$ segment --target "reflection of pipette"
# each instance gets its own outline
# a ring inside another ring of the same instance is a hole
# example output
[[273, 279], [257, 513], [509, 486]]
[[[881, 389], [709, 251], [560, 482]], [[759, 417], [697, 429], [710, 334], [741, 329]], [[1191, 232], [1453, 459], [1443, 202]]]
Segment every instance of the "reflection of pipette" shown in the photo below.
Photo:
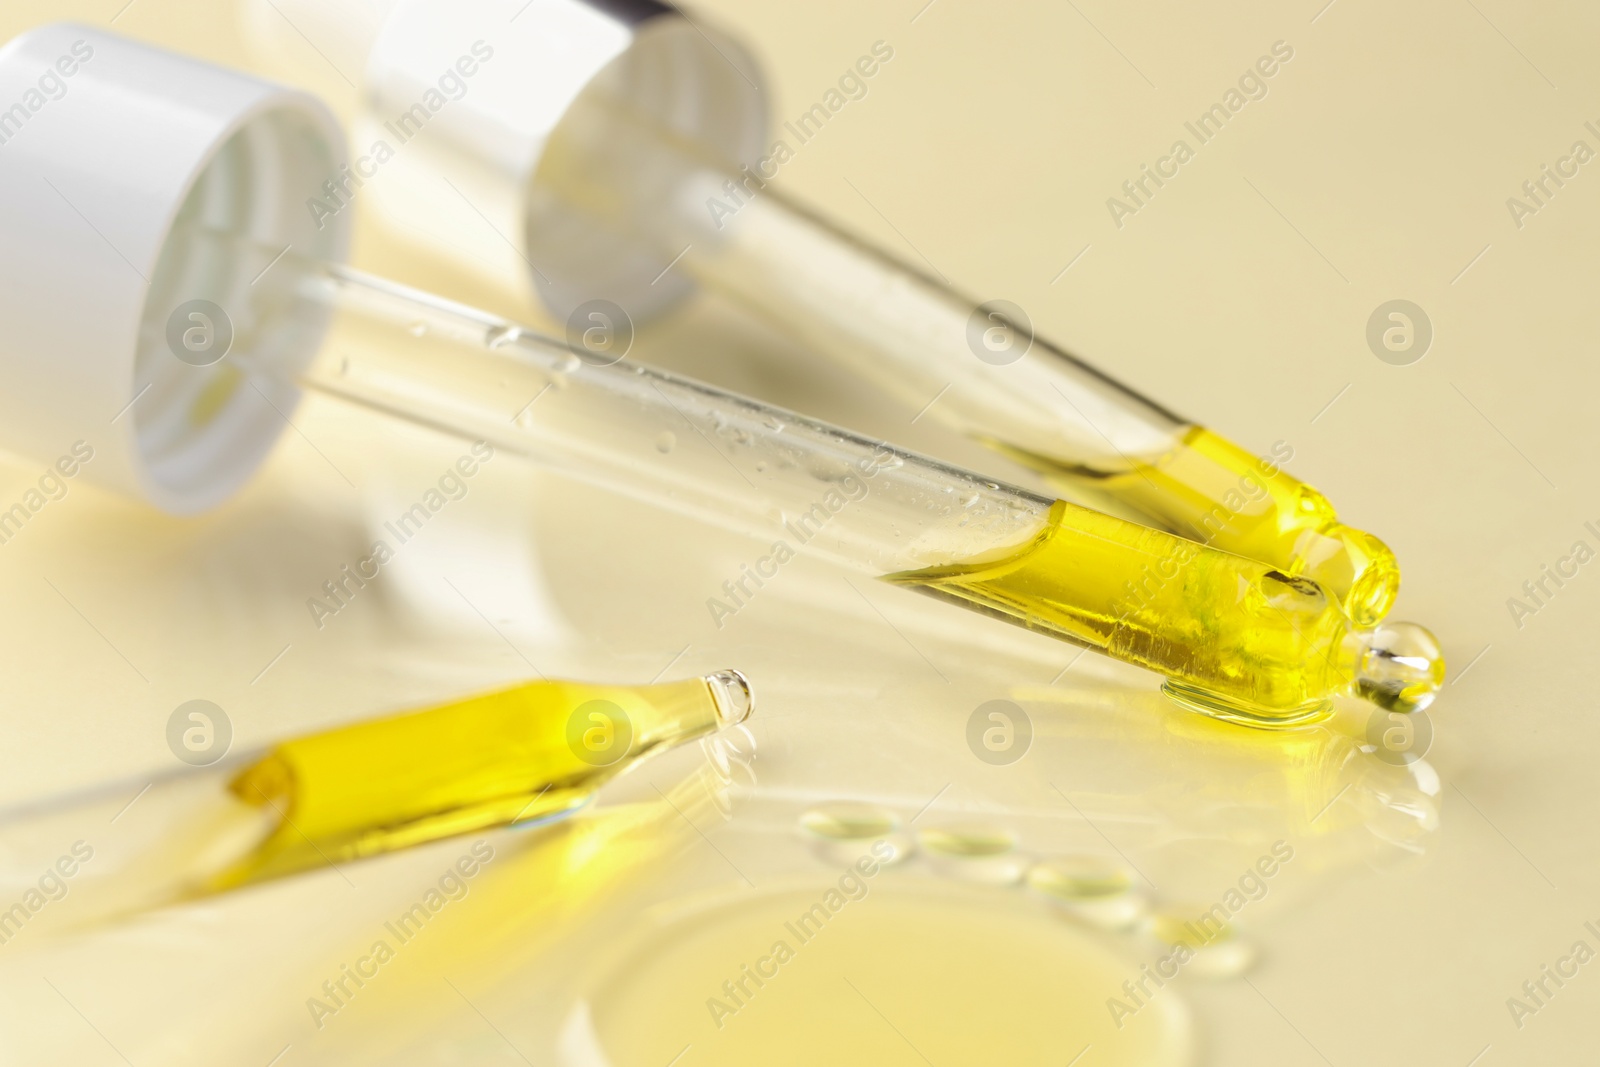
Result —
[[[107, 412], [129, 414], [98, 475], [180, 511], [213, 503], [245, 479], [280, 430], [301, 383], [416, 422], [528, 455], [581, 479], [770, 540], [769, 569], [800, 550], [988, 612], [1166, 674], [1180, 699], [1218, 715], [1270, 725], [1323, 714], [1330, 696], [1353, 691], [1405, 711], [1430, 701], [1444, 669], [1430, 634], [1407, 624], [1358, 632], [1317, 585], [1245, 559], [986, 479], [769, 406], [629, 363], [603, 348], [575, 351], [534, 336], [494, 316], [335, 266], [347, 213], [328, 220], [298, 210], [338, 158], [327, 114], [309, 98], [79, 27], [53, 26], [25, 35], [4, 53], [0, 81], [85, 38], [108, 62], [79, 70], [84, 106], [69, 97], [29, 136], [34, 149], [0, 175], [4, 231], [20, 239], [0, 288], [0, 309], [14, 325], [6, 361], [21, 387], [1, 391], [16, 442], [39, 454], [62, 438], [103, 434]], [[95, 174], [94, 214], [121, 219], [122, 176], [95, 164], [83, 127], [116, 141], [129, 174], [165, 199], [159, 228], [143, 217], [119, 263], [84, 228], [82, 209], [53, 198], [48, 173]], [[70, 279], [75, 255], [103, 272], [91, 278], [120, 314], [63, 332], [52, 304]], [[127, 68], [143, 67], [142, 95], [124, 93]], [[322, 328], [333, 319], [335, 334], [314, 361]], [[746, 595], [775, 568], [737, 583]], [[70, 394], [60, 377], [69, 371], [85, 388]], [[193, 100], [194, 123], [170, 120]]]
[[[410, 713], [379, 718], [277, 743], [257, 756], [209, 770], [185, 772], [153, 783], [130, 805], [127, 790], [48, 802], [0, 819], [0, 842], [8, 856], [7, 872], [34, 878], [64, 844], [80, 837], [92, 844], [93, 854], [72, 886], [77, 900], [60, 917], [80, 923], [113, 911], [131, 911], [323, 866], [332, 866], [486, 828], [536, 822], [570, 812], [588, 800], [601, 785], [653, 754], [745, 721], [754, 706], [751, 690], [740, 673], [724, 671], [701, 678], [636, 687], [541, 681]], [[109, 830], [105, 808], [116, 811]]]
[[880, 40], [847, 71], [821, 104], [768, 134], [760, 73], [740, 43], [660, 3], [618, 5], [587, 0], [411, 0], [387, 10], [381, 22], [352, 0], [254, 0], [265, 30], [282, 31], [284, 3], [293, 17], [312, 19], [366, 63], [360, 143], [392, 140], [396, 116], [406, 116], [474, 39], [495, 57], [481, 64], [468, 58], [471, 79], [392, 166], [386, 163], [376, 207], [410, 237], [433, 236], [435, 250], [468, 268], [532, 278], [549, 308], [564, 319], [591, 297], [610, 298], [635, 317], [657, 310], [694, 280], [750, 307], [904, 402], [1034, 468], [1064, 491], [1116, 505], [1173, 532], [1319, 582], [1360, 626], [1380, 621], [1395, 600], [1400, 575], [1393, 554], [1375, 537], [1341, 524], [1327, 498], [1281, 470], [1282, 452], [1268, 464], [1034, 334], [1018, 308], [976, 304], [927, 272], [890, 258], [787, 199], [772, 178], [832, 116], [883, 78], [896, 49]]

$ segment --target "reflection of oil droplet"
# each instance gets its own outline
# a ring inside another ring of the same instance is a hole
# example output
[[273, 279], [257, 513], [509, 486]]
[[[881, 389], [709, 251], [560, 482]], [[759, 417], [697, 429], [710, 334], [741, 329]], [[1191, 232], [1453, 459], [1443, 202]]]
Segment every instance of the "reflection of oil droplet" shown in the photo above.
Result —
[[1027, 879], [1029, 887], [1060, 899], [1079, 900], [1126, 893], [1131, 887], [1132, 881], [1127, 871], [1092, 856], [1073, 856], [1055, 858], [1037, 863], [1030, 869]]
[[1029, 869], [1025, 880], [1029, 888], [1044, 895], [1070, 916], [1109, 929], [1124, 929], [1134, 924], [1145, 912], [1144, 898], [1133, 892], [1132, 876], [1123, 868], [1093, 856], [1067, 856], [1041, 861]]
[[900, 831], [900, 819], [893, 811], [873, 805], [855, 802], [834, 802], [816, 806], [803, 813], [799, 821], [802, 831], [814, 839], [819, 855], [828, 862], [843, 866], [867, 854], [886, 865], [899, 862], [912, 852], [912, 844], [908, 836]]
[[565, 373], [573, 373], [579, 370], [582, 365], [582, 359], [575, 354], [571, 354], [562, 359], [558, 365], [558, 369]]
[[1002, 827], [984, 824], [965, 824], [936, 827], [923, 830], [919, 835], [920, 842], [934, 867], [942, 874], [987, 884], [1010, 885], [1020, 881], [1028, 866], [1027, 858], [1016, 851], [1017, 840], [1014, 833]]
[[1196, 905], [1172, 910], [1152, 917], [1149, 928], [1151, 935], [1168, 946], [1185, 946], [1193, 955], [1183, 966], [1184, 973], [1203, 978], [1227, 978], [1240, 976], [1253, 964], [1256, 954], [1253, 945], [1239, 937], [1232, 923], [1218, 923], [1208, 906]]
[[422, 337], [426, 334], [428, 329], [426, 324], [420, 321], [416, 321], [409, 325], [407, 329], [410, 334], [415, 337]]
[[515, 423], [519, 426], [525, 428], [531, 428], [536, 425], [536, 420], [532, 409], [533, 405], [529, 404], [520, 411], [515, 418]]
[[838, 802], [816, 806], [803, 813], [799, 821], [801, 829], [816, 836], [836, 840], [849, 840], [880, 837], [899, 829], [899, 817], [887, 809], [868, 804], [851, 802]]
[[657, 451], [663, 454], [669, 453], [674, 449], [677, 442], [676, 435], [670, 431], [662, 431], [655, 439], [654, 444]]

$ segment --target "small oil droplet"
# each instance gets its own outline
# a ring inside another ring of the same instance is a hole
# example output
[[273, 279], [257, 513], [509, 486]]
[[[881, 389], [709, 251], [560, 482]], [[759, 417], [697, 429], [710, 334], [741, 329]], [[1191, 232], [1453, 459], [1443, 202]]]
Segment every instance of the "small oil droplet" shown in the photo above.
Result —
[[1256, 950], [1250, 943], [1238, 936], [1236, 929], [1231, 923], [1218, 924], [1207, 905], [1195, 905], [1175, 908], [1152, 917], [1149, 926], [1150, 935], [1173, 948], [1181, 945], [1189, 949], [1193, 956], [1183, 965], [1183, 972], [1197, 977], [1218, 979], [1236, 977], [1246, 972], [1256, 960]]
[[654, 445], [657, 451], [663, 454], [667, 454], [673, 451], [677, 442], [677, 437], [672, 431], [663, 431], [655, 438]]
[[415, 337], [419, 338], [425, 336], [428, 331], [427, 325], [424, 322], [418, 321], [410, 324], [407, 328], [408, 333]]
[[902, 830], [899, 817], [890, 810], [871, 804], [845, 801], [828, 803], [810, 808], [801, 815], [799, 822], [801, 830], [814, 841], [819, 855], [829, 864], [848, 865], [869, 855], [883, 865], [894, 864], [906, 858], [912, 852], [912, 841]]
[[558, 368], [561, 372], [570, 374], [578, 371], [582, 365], [582, 361], [577, 355], [573, 354], [567, 356], [560, 361]]
[[931, 863], [941, 874], [990, 885], [1013, 885], [1021, 880], [1029, 864], [1027, 857], [1016, 851], [1017, 836], [1006, 828], [989, 824], [951, 824], [922, 830], [919, 836], [920, 842]]
[[953, 825], [927, 829], [920, 834], [921, 842], [928, 851], [944, 855], [979, 858], [1010, 853], [1016, 846], [1016, 835], [1003, 827], [979, 824], [966, 825]]
[[1126, 870], [1091, 856], [1067, 856], [1041, 861], [1030, 869], [1026, 880], [1030, 888], [1061, 899], [1078, 900], [1117, 895], [1128, 892], [1132, 886], [1132, 879]]
[[804, 831], [818, 837], [833, 840], [854, 840], [881, 837], [898, 830], [900, 823], [898, 816], [887, 809], [868, 804], [855, 802], [834, 802], [813, 807], [802, 814], [798, 823]]
[[1027, 873], [1026, 882], [1029, 888], [1043, 895], [1069, 916], [1106, 929], [1127, 929], [1145, 914], [1146, 900], [1134, 891], [1132, 877], [1124, 868], [1095, 856], [1082, 855], [1051, 858], [1035, 864]]

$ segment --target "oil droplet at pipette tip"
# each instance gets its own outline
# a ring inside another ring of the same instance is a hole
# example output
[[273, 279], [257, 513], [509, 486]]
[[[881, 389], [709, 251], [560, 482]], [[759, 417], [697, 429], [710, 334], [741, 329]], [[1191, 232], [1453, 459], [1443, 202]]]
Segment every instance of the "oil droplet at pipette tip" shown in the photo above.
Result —
[[1435, 637], [1421, 626], [1398, 621], [1359, 631], [1318, 583], [1160, 531], [1131, 524], [1058, 500], [1041, 528], [1027, 542], [955, 563], [887, 575], [884, 579], [1165, 674], [1165, 692], [1184, 707], [1235, 723], [1272, 728], [1304, 725], [1330, 715], [1334, 696], [1356, 695], [1403, 714], [1429, 706], [1444, 679], [1444, 660]]

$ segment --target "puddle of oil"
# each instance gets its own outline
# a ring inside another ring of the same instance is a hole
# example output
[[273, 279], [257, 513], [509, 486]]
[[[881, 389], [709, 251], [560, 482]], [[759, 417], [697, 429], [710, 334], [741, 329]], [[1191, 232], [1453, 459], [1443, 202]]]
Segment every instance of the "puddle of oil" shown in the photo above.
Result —
[[563, 1067], [707, 1067], [759, 1063], [766, 1067], [855, 1067], [1066, 1064], [1092, 1047], [1095, 1067], [1159, 1067], [1188, 1063], [1190, 1041], [1186, 1010], [1175, 989], [1117, 1024], [1107, 1007], [1133, 966], [1085, 934], [999, 892], [956, 886], [917, 888], [862, 879], [726, 899], [653, 926], [626, 949], [569, 1016], [561, 1043]]

